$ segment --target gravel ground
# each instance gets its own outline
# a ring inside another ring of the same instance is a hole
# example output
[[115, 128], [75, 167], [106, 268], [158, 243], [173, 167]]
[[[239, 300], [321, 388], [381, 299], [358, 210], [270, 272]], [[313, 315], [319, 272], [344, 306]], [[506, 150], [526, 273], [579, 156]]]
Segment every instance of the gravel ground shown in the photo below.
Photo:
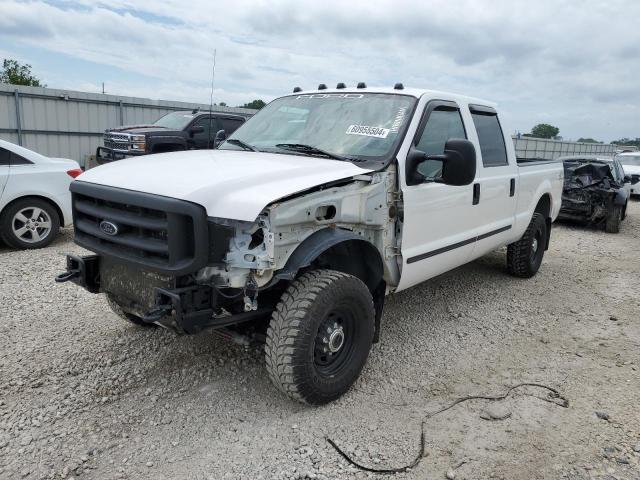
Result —
[[[640, 479], [640, 295], [640, 202], [634, 201], [619, 235], [573, 225], [556, 225], [540, 273], [530, 281], [507, 277], [503, 250], [388, 299], [383, 320], [382, 343], [375, 345], [366, 368], [356, 386], [339, 401], [319, 409], [298, 405], [281, 396], [267, 379], [259, 352], [227, 343], [210, 331], [192, 338], [157, 329], [136, 329], [109, 312], [103, 296], [90, 294], [69, 284], [55, 285], [52, 277], [62, 270], [65, 252], [79, 252], [67, 230], [50, 248], [35, 252], [0, 250], [0, 478], [129, 478], [257, 479], [340, 478], [501, 478]], [[539, 382], [558, 389], [571, 401], [568, 409], [543, 401], [546, 392], [533, 388], [517, 390], [503, 402], [468, 401], [428, 420], [425, 425], [425, 456], [414, 469], [395, 475], [376, 475], [360, 471], [341, 458], [325, 441], [327, 435], [358, 461], [376, 468], [395, 467], [409, 463], [419, 451], [420, 419], [460, 397], [473, 394], [497, 395], [518, 382]], [[510, 415], [504, 420], [486, 420], [491, 416]]]

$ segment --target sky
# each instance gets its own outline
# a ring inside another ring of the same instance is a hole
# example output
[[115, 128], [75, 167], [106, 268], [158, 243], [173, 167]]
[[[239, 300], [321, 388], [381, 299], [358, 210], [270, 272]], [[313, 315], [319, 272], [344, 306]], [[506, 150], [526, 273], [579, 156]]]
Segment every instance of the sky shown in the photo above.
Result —
[[0, 0], [0, 58], [11, 58], [31, 64], [33, 73], [50, 87], [100, 93], [104, 81], [107, 94], [209, 103], [213, 50], [217, 51], [213, 102], [237, 106], [257, 98], [267, 101], [290, 92], [295, 85], [309, 90], [321, 83], [345, 82], [350, 87], [363, 80], [370, 86], [391, 86], [398, 81], [409, 87], [450, 91], [498, 102], [506, 129], [527, 133], [537, 122], [557, 125], [565, 140], [588, 136], [602, 141], [640, 137], [640, 0], [527, 0], [406, 0], [386, 1], [190, 0], [28, 1]]

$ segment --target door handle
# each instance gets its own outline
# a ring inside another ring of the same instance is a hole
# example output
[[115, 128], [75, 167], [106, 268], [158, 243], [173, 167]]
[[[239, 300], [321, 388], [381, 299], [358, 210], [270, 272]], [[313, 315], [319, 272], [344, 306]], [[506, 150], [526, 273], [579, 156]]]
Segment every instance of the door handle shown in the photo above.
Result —
[[477, 205], [479, 203], [480, 199], [480, 185], [479, 183], [475, 183], [473, 186], [473, 205]]
[[513, 179], [510, 179], [510, 197], [513, 197], [515, 193], [515, 178], [511, 178]]

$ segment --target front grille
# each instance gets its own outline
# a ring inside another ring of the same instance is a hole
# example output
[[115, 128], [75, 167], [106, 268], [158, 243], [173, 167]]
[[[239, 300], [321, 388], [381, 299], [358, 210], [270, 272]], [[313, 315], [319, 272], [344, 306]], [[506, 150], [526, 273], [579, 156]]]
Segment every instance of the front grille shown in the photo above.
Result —
[[103, 142], [104, 140], [104, 147], [119, 151], [128, 151], [130, 143], [130, 137], [128, 134], [124, 134], [110, 133], [108, 132], [104, 134]]
[[[158, 272], [180, 274], [195, 272], [208, 262], [208, 230], [206, 214], [202, 207], [185, 201], [117, 188], [76, 181], [71, 184], [76, 243], [97, 253], [140, 265]], [[109, 222], [110, 228], [101, 228], [102, 222]], [[114, 225], [116, 233], [112, 234]]]

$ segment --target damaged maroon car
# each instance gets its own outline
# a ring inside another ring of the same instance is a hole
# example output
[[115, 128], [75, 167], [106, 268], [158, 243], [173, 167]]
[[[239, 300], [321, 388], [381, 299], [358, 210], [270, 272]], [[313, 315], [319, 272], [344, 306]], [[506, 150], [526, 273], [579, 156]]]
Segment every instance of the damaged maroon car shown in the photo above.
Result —
[[559, 218], [583, 222], [595, 225], [604, 225], [606, 232], [611, 233], [618, 233], [621, 221], [625, 218], [628, 199], [630, 195], [628, 181], [620, 164], [617, 160], [605, 157], [572, 156], [560, 158], [564, 166], [564, 183], [561, 208]]

